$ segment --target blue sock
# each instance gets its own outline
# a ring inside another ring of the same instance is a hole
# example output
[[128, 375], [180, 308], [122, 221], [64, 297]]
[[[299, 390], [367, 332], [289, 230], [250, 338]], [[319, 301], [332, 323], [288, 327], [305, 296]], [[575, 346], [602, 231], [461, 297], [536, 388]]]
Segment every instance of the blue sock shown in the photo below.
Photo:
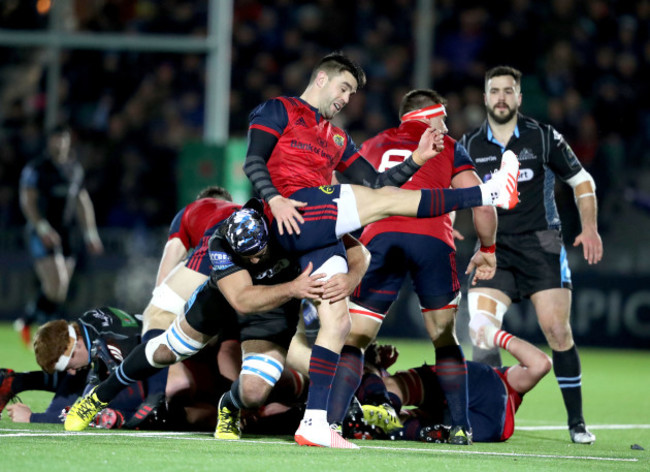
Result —
[[436, 357], [435, 367], [438, 380], [447, 401], [452, 420], [452, 426], [462, 426], [469, 430], [468, 405], [467, 374], [467, 367], [461, 346], [457, 345], [451, 345], [435, 349]]
[[[165, 393], [166, 385], [168, 374], [168, 367], [160, 369], [146, 380], [147, 392], [147, 396], [155, 394]], [[161, 329], [151, 329], [142, 336], [142, 342], [143, 344], [156, 337], [164, 333], [165, 331]]]
[[448, 213], [453, 211], [482, 205], [482, 196], [480, 188], [476, 187], [456, 189], [421, 189], [421, 199], [418, 207], [417, 218], [433, 217]]
[[360, 383], [363, 372], [363, 352], [355, 346], [345, 345], [342, 350], [334, 379], [332, 385], [330, 399], [328, 403], [328, 423], [337, 423], [342, 422], [346, 414], [353, 396]]
[[357, 391], [357, 397], [361, 404], [381, 404], [389, 401], [388, 391], [381, 377], [375, 374], [368, 373], [363, 376], [362, 381]]
[[327, 410], [328, 400], [329, 395], [339, 359], [339, 354], [328, 349], [318, 345], [314, 345], [312, 349], [312, 354], [310, 359], [309, 372], [310, 384], [306, 409], [323, 410]]

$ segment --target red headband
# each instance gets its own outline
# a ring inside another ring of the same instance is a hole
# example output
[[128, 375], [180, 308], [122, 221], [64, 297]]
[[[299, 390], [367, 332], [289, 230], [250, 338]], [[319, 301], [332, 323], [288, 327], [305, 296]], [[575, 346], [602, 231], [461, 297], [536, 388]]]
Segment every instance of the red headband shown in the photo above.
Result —
[[446, 116], [446, 110], [443, 104], [437, 104], [431, 106], [412, 111], [403, 115], [401, 119], [402, 122], [414, 120], [424, 120], [443, 115]]

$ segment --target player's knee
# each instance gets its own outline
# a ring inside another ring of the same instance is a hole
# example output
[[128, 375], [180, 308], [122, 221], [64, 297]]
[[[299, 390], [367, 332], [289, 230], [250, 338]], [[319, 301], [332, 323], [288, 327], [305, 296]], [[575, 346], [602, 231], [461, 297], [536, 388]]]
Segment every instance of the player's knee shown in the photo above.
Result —
[[345, 344], [357, 347], [361, 349], [365, 350], [368, 346], [374, 339], [374, 336], [366, 335], [368, 334], [350, 332], [347, 337]]
[[168, 311], [162, 309], [152, 304], [149, 304], [143, 313], [143, 332], [155, 329], [167, 330], [170, 327], [177, 315]]
[[195, 354], [203, 348], [206, 344], [193, 339], [183, 331], [177, 318], [168, 329], [162, 334], [148, 341], [145, 350], [147, 359], [152, 366], [157, 367], [163, 367], [183, 360]]
[[275, 385], [281, 376], [283, 369], [283, 364], [276, 359], [265, 354], [253, 353], [246, 356], [242, 363], [240, 382], [240, 392], [242, 400], [246, 407], [250, 408], [260, 406], [264, 404], [271, 390]]
[[494, 298], [482, 293], [473, 292], [469, 292], [467, 296], [469, 317], [470, 317], [469, 328], [470, 337], [473, 344], [477, 346], [477, 335], [481, 327], [490, 324], [500, 328], [503, 322], [503, 318], [508, 308], [506, 304]]
[[574, 343], [570, 326], [566, 323], [562, 321], [558, 321], [541, 326], [549, 345], [554, 351], [561, 351], [568, 350]]

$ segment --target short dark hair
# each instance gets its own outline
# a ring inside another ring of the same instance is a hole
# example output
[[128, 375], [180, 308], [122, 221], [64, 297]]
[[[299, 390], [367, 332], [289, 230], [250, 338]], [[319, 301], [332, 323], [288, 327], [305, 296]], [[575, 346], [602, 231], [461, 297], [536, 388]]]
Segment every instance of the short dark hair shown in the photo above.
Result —
[[517, 69], [513, 67], [501, 65], [502, 66], [497, 66], [487, 71], [485, 75], [485, 79], [484, 84], [486, 88], [489, 80], [495, 77], [500, 76], [504, 76], [508, 75], [514, 78], [517, 85], [520, 86], [521, 82], [522, 73]]
[[446, 101], [437, 91], [430, 89], [416, 89], [408, 92], [403, 97], [399, 107], [399, 119], [407, 113], [429, 106], [439, 104], [446, 105]]
[[366, 85], [366, 77], [365, 73], [359, 64], [354, 61], [340, 52], [333, 52], [323, 57], [313, 70], [310, 79], [310, 84], [314, 81], [319, 71], [323, 71], [330, 77], [333, 75], [348, 71], [354, 77], [357, 82], [357, 88], [359, 89]]
[[233, 198], [229, 191], [222, 187], [218, 186], [208, 186], [200, 191], [195, 200], [206, 198], [214, 198], [232, 202]]
[[68, 125], [64, 123], [59, 123], [61, 124], [57, 124], [48, 130], [47, 134], [48, 138], [56, 135], [67, 134], [71, 134], [71, 129]]

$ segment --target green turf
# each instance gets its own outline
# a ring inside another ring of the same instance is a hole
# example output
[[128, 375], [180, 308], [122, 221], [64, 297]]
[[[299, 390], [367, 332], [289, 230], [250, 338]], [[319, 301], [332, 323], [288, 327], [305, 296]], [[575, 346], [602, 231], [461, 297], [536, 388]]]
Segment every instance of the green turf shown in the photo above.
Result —
[[[208, 433], [179, 434], [88, 430], [81, 433], [64, 433], [61, 425], [13, 424], [5, 414], [0, 423], [0, 443], [3, 453], [0, 471], [111, 471], [116, 470], [194, 471], [352, 471], [356, 472], [387, 471], [511, 471], [573, 471], [650, 470], [650, 371], [649, 352], [581, 348], [585, 417], [599, 440], [592, 446], [571, 444], [565, 425], [565, 412], [554, 377], [550, 374], [525, 398], [517, 417], [518, 429], [508, 442], [496, 444], [475, 444], [470, 447], [456, 447], [409, 442], [359, 441], [360, 451], [332, 450], [296, 447], [290, 437], [249, 437], [239, 442], [218, 442]], [[23, 370], [36, 368], [32, 353], [23, 348], [9, 325], [0, 323], [0, 366]], [[393, 340], [401, 352], [395, 368], [400, 369], [433, 362], [433, 351], [427, 342]], [[38, 411], [45, 409], [51, 395], [26, 391], [20, 398]], [[642, 446], [646, 450], [631, 450], [633, 443]], [[546, 426], [558, 429], [533, 429]]]

